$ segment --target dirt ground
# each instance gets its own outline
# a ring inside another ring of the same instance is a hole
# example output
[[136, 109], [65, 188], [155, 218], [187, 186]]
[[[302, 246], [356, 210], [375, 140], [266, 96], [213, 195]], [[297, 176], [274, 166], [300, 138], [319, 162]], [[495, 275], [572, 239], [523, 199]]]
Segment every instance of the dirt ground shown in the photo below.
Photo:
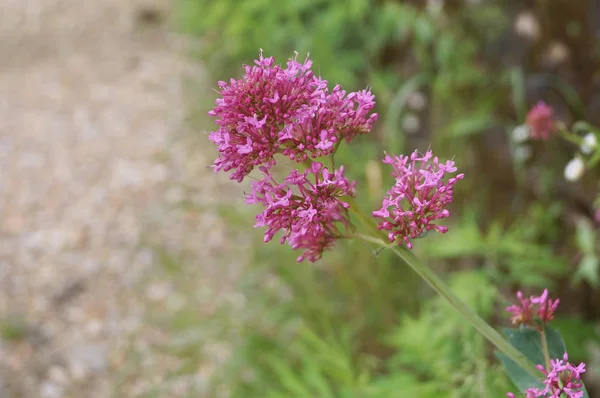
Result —
[[[186, 125], [187, 86], [204, 85], [200, 67], [185, 57], [187, 43], [171, 33], [168, 24], [171, 5], [167, 0], [2, 0], [0, 7], [0, 398], [114, 397], [138, 397], [154, 392], [160, 397], [201, 396], [214, 365], [227, 356], [227, 348], [199, 341], [206, 346], [206, 363], [198, 363], [198, 371], [185, 379], [167, 376], [177, 365], [178, 358], [157, 352], [152, 347], [171, 338], [168, 327], [158, 327], [147, 321], [148, 315], [193, 305], [202, 313], [211, 314], [218, 302], [225, 301], [234, 306], [244, 302], [233, 288], [240, 266], [239, 257], [227, 250], [227, 228], [210, 206], [224, 201], [229, 184], [207, 168], [211, 161], [204, 137], [189, 139], [190, 127]], [[160, 270], [155, 247], [198, 261], [193, 283], [166, 278]], [[177, 205], [186, 199], [200, 205], [200, 211], [181, 210]]]

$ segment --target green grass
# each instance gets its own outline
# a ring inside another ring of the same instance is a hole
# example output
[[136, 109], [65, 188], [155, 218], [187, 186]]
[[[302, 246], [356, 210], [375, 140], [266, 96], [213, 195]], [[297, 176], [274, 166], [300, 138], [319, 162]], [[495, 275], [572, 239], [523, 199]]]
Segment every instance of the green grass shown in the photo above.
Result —
[[[528, 100], [528, 65], [505, 65], [485, 53], [511, 24], [499, 2], [432, 12], [405, 1], [343, 1], [305, 0], [297, 2], [180, 0], [176, 9], [182, 31], [203, 37], [201, 56], [214, 80], [241, 75], [241, 64], [254, 60], [260, 48], [282, 62], [298, 50], [301, 58], [308, 51], [321, 75], [351, 91], [370, 85], [376, 95], [381, 118], [372, 137], [363, 137], [336, 154], [336, 163], [345, 165], [349, 176], [359, 181], [361, 206], [375, 210], [381, 197], [373, 189], [385, 189], [391, 182], [388, 169], [379, 162], [384, 150], [396, 153], [431, 147], [440, 157], [453, 158], [468, 177], [457, 186], [449, 233], [417, 240], [414, 250], [451, 283], [455, 291], [495, 325], [506, 324], [504, 297], [517, 287], [533, 292], [545, 287], [562, 294], [568, 291], [575, 269], [571, 258], [579, 254], [572, 224], [564, 223], [572, 203], [557, 194], [555, 183], [561, 174], [562, 154], [547, 148], [547, 159], [535, 159], [526, 164], [517, 164], [507, 155], [490, 156], [506, 150], [506, 134], [526, 116]], [[228, 307], [219, 308], [209, 321], [196, 315], [192, 301], [178, 313], [159, 313], [157, 321], [185, 342], [170, 349], [184, 361], [178, 376], [193, 373], [206, 360], [200, 347], [208, 335], [233, 335], [233, 356], [216, 375], [206, 393], [212, 397], [224, 392], [233, 397], [372, 397], [409, 396], [432, 397], [501, 397], [512, 388], [482, 338], [450, 311], [413, 272], [386, 252], [375, 253], [369, 245], [358, 242], [342, 242], [318, 264], [296, 264], [297, 253], [276, 241], [262, 244], [262, 231], [252, 229], [254, 208], [242, 205], [242, 185], [238, 201], [215, 209], [235, 233], [252, 241], [248, 268], [238, 288], [248, 300], [243, 316]], [[182, 294], [193, 295], [198, 282], [180, 270], [191, 267], [176, 255], [158, 250], [167, 277], [179, 282]], [[596, 320], [582, 322], [578, 316], [556, 320], [559, 328], [564, 326], [567, 345], [573, 347], [579, 338], [599, 342], [593, 331]], [[584, 106], [574, 89], [557, 76], [552, 83], [577, 113]], [[424, 126], [416, 137], [403, 132], [401, 120], [408, 114], [417, 114]], [[407, 104], [408, 95], [416, 89], [425, 94], [428, 104], [424, 111], [413, 111]], [[214, 127], [202, 116], [197, 130]], [[565, 313], [577, 313], [576, 304], [566, 304]], [[585, 359], [585, 352], [575, 347], [576, 357]], [[532, 169], [540, 177], [530, 183]], [[582, 285], [573, 285], [571, 293], [576, 294]], [[187, 209], [194, 209], [196, 204], [186, 201]], [[380, 187], [376, 175], [383, 175]], [[196, 94], [206, 100], [206, 92]]]

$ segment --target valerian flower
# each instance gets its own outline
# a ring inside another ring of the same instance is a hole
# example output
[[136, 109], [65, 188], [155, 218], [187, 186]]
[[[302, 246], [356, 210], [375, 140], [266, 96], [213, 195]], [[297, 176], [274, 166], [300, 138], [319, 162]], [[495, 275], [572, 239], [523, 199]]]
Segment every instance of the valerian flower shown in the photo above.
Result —
[[[543, 381], [544, 388], [528, 388], [525, 392], [527, 398], [557, 398], [561, 397], [574, 398], [581, 398], [584, 396], [583, 385], [581, 381], [581, 375], [586, 371], [584, 362], [576, 366], [568, 362], [568, 354], [565, 353], [562, 360], [556, 359], [550, 360], [550, 369], [546, 370], [543, 365], [537, 365], [537, 369], [546, 377]], [[515, 394], [511, 393], [506, 393], [507, 397], [511, 398], [515, 398]]]
[[357, 135], [369, 133], [377, 119], [378, 114], [368, 114], [375, 106], [374, 97], [368, 90], [347, 94], [338, 84], [333, 89], [331, 93], [327, 94], [322, 104], [312, 113], [305, 113], [296, 118], [295, 122], [287, 126], [279, 135], [279, 139], [282, 144], [282, 153], [299, 162], [303, 161], [310, 157], [315, 158], [332, 154], [343, 139], [349, 142]]
[[[520, 305], [513, 305], [506, 307], [506, 310], [512, 314], [511, 321], [514, 325], [536, 326], [534, 321], [539, 320], [543, 324], [544, 324], [554, 319], [554, 314], [560, 302], [558, 298], [553, 300], [548, 297], [548, 290], [544, 289], [542, 295], [525, 298], [521, 291], [517, 292], [517, 297], [520, 302]], [[534, 315], [537, 315], [537, 319], [534, 319]]]
[[336, 148], [336, 143], [343, 139], [349, 140], [358, 134], [368, 133], [377, 118], [376, 114], [367, 115], [374, 106], [373, 96], [368, 90], [347, 94], [338, 85], [330, 93], [327, 87], [327, 81], [315, 76], [311, 69], [313, 64], [308, 58], [302, 63], [290, 58], [285, 68], [275, 64], [274, 57], [264, 58], [261, 53], [254, 66], [245, 66], [245, 76], [239, 80], [231, 79], [229, 83], [219, 82], [221, 98], [217, 99], [215, 107], [208, 114], [217, 118], [218, 130], [209, 134], [209, 139], [217, 145], [219, 156], [213, 166], [215, 170], [232, 171], [231, 178], [240, 181], [256, 167], [263, 166], [269, 168], [275, 163], [274, 154], [281, 153], [299, 162], [332, 154]]
[[553, 109], [542, 101], [539, 101], [528, 113], [526, 117], [526, 124], [529, 128], [530, 138], [534, 140], [546, 140], [550, 138], [551, 134], [554, 130], [555, 121], [554, 120], [554, 113]]
[[464, 178], [464, 174], [459, 174], [445, 181], [446, 175], [458, 171], [453, 160], [442, 163], [428, 150], [423, 156], [416, 151], [409, 156], [391, 156], [386, 154], [383, 162], [392, 165], [393, 169], [392, 175], [396, 181], [384, 197], [381, 209], [373, 212], [374, 216], [381, 219], [377, 228], [387, 231], [390, 242], [405, 243], [408, 248], [412, 248], [411, 239], [417, 238], [426, 232], [433, 230], [442, 233], [447, 232], [447, 227], [434, 224], [435, 221], [450, 216], [447, 205], [453, 201], [453, 187], [456, 182]]
[[531, 299], [532, 304], [537, 305], [537, 314], [540, 320], [544, 323], [546, 323], [554, 319], [554, 313], [560, 303], [560, 299], [551, 300], [548, 296], [548, 290], [545, 288], [541, 296], [532, 296]]
[[521, 291], [517, 292], [517, 297], [520, 302], [520, 305], [513, 305], [506, 307], [506, 311], [510, 312], [512, 314], [511, 318], [511, 322], [515, 325], [520, 325], [524, 324], [526, 325], [531, 324], [533, 317], [533, 305], [530, 298], [525, 298]]
[[348, 211], [349, 204], [342, 198], [355, 195], [355, 182], [350, 182], [344, 175], [343, 165], [332, 173], [319, 162], [314, 162], [310, 168], [303, 172], [294, 170], [284, 179], [283, 183], [277, 183], [266, 167], [262, 168], [265, 178], [252, 184], [252, 192], [247, 196], [246, 204], [260, 203], [266, 208], [256, 216], [256, 227], [266, 227], [264, 242], [270, 241], [278, 231], [284, 231], [279, 243], [288, 242], [294, 250], [305, 250], [298, 258], [299, 263], [307, 258], [312, 262], [317, 261], [324, 251], [333, 247], [336, 240], [344, 236], [350, 226]]
[[219, 158], [213, 163], [216, 170], [235, 170], [230, 178], [240, 181], [256, 166], [263, 165], [270, 167], [274, 162], [273, 156], [280, 151], [279, 135], [284, 128], [306, 113], [312, 114], [324, 100], [326, 83], [314, 77], [312, 70], [312, 62], [307, 59], [302, 65], [294, 59], [289, 60], [286, 68], [276, 65], [273, 57], [265, 58], [261, 54], [254, 66], [245, 66], [245, 76], [239, 80], [231, 79], [229, 83], [221, 81], [219, 85], [221, 97], [215, 101], [217, 105], [208, 114], [217, 118], [218, 130], [209, 134], [209, 139], [218, 145]]

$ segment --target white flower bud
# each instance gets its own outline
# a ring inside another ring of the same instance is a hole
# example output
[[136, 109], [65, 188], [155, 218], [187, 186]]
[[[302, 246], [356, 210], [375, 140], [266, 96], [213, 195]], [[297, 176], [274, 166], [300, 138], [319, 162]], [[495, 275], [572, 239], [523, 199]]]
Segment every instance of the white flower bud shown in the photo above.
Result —
[[522, 146], [517, 146], [514, 150], [513, 155], [515, 160], [520, 163], [527, 161], [531, 156], [532, 154], [531, 148], [528, 146], [520, 145]]
[[564, 176], [567, 181], [575, 182], [580, 179], [583, 174], [585, 170], [585, 165], [583, 161], [580, 157], [576, 157], [570, 161], [566, 166], [564, 170]]
[[427, 104], [427, 100], [424, 94], [418, 91], [414, 91], [416, 92], [413, 92], [407, 97], [406, 102], [409, 108], [418, 111], [424, 109]]
[[595, 134], [593, 133], [588, 133], [585, 137], [584, 135], [583, 141], [580, 147], [582, 153], [587, 154], [591, 154], [597, 146], [598, 144], [597, 138]]
[[417, 116], [412, 114], [407, 114], [404, 118], [402, 122], [402, 126], [405, 131], [409, 134], [412, 134], [417, 133], [421, 125], [421, 122]]
[[514, 25], [514, 28], [517, 34], [528, 39], [536, 40], [540, 37], [541, 31], [540, 24], [534, 14], [530, 12], [520, 12], [516, 17]]
[[529, 130], [528, 126], [524, 125], [520, 125], [516, 127], [515, 127], [513, 131], [512, 132], [512, 138], [513, 142], [518, 143], [522, 143], [526, 141], [529, 137]]

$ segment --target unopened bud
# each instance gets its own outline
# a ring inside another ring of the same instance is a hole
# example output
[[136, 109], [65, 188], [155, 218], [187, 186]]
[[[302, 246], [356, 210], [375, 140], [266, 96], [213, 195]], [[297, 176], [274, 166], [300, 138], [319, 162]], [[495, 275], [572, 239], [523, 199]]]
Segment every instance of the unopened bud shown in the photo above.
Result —
[[591, 154], [597, 146], [598, 144], [597, 138], [595, 134], [593, 133], [588, 133], [585, 137], [584, 135], [583, 141], [580, 147], [582, 153], [587, 154]]
[[515, 127], [512, 132], [512, 138], [513, 142], [518, 143], [522, 143], [526, 141], [529, 137], [529, 130], [528, 126], [524, 125], [520, 125], [516, 127]]
[[585, 165], [583, 161], [580, 157], [576, 157], [570, 161], [566, 166], [564, 170], [564, 176], [567, 181], [575, 182], [579, 180], [582, 176], [585, 170]]

